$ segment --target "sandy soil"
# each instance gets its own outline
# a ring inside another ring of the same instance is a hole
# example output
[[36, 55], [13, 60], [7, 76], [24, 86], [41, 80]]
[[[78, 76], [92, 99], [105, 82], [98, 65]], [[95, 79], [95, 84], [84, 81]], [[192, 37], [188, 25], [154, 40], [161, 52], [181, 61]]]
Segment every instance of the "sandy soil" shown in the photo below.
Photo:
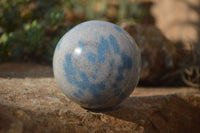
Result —
[[88, 132], [92, 133], [115, 132], [145, 132], [180, 133], [196, 133], [200, 132], [200, 91], [197, 89], [184, 87], [178, 88], [141, 88], [143, 87], [136, 88], [134, 92], [122, 103], [113, 109], [101, 111], [91, 111], [82, 108], [68, 99], [60, 90], [53, 77], [52, 68], [49, 66], [35, 64], [13, 63], [0, 64], [0, 132], [11, 133], [34, 132], [39, 132], [43, 133], [48, 132], [74, 132], [81, 133]]

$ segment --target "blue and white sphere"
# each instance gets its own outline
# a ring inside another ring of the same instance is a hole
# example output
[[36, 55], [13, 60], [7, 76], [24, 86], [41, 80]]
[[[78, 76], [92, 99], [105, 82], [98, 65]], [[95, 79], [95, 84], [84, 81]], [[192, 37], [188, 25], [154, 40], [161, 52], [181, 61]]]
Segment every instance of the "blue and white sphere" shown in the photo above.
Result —
[[55, 78], [59, 86], [63, 92], [68, 98], [77, 103], [81, 106], [85, 108], [94, 109], [102, 109], [112, 107], [118, 104], [130, 95], [136, 86], [138, 81], [140, 72], [141, 64], [141, 59], [139, 50], [134, 40], [123, 30], [116, 25], [108, 22], [100, 21], [89, 21], [78, 25], [65, 34], [59, 41], [54, 53], [53, 62], [53, 69]]

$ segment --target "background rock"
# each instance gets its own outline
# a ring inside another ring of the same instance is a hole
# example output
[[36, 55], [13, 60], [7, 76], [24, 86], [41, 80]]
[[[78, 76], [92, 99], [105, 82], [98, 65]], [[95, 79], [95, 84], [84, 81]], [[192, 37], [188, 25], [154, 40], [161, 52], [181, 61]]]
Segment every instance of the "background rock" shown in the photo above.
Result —
[[142, 57], [142, 65], [141, 76], [140, 80], [145, 81], [154, 82], [158, 82], [160, 78], [161, 77], [167, 72], [175, 68], [174, 60], [174, 54], [176, 53], [176, 49], [170, 41], [166, 39], [162, 33], [159, 29], [152, 25], [148, 25], [130, 24], [122, 24], [122, 27], [133, 37], [140, 48]]
[[200, 12], [199, 13], [200, 7], [200, 1], [198, 0], [164, 0], [160, 1], [152, 0], [154, 4], [151, 11], [156, 21], [156, 25], [164, 34], [169, 40], [176, 42], [196, 42], [199, 40]]

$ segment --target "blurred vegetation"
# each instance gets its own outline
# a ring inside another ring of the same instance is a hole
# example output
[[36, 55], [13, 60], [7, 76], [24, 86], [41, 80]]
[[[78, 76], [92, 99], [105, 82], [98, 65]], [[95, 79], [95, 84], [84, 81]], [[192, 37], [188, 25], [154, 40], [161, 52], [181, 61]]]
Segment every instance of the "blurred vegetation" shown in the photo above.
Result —
[[84, 21], [96, 19], [109, 21], [115, 23], [120, 22], [126, 20], [126, 21], [137, 22], [141, 20], [145, 15], [145, 11], [141, 4], [137, 3], [131, 3], [127, 1], [121, 0], [116, 3], [116, 1], [113, 3], [106, 0], [67, 0], [69, 1], [61, 0], [1, 0], [0, 3], [0, 63], [7, 61], [32, 61], [46, 63], [51, 63], [53, 54], [55, 48], [57, 43], [61, 37], [66, 32], [75, 25], [80, 23]]
[[13, 61], [24, 61], [51, 62], [51, 60], [56, 43], [63, 34], [63, 33], [67, 31], [64, 12], [58, 8], [59, 3], [55, 0], [50, 1], [44, 0], [2, 0], [0, 3], [0, 30], [1, 34], [0, 39], [0, 62], [8, 61], [12, 60]]

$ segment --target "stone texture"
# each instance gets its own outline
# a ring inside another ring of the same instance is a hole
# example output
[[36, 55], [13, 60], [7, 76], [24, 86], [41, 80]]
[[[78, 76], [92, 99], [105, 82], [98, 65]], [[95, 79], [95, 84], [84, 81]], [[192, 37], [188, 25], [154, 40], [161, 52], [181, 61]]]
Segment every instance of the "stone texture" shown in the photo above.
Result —
[[[119, 106], [111, 110], [105, 110], [101, 112], [93, 112], [83, 109], [77, 104], [69, 100], [60, 90], [57, 85], [53, 76], [52, 68], [48, 66], [44, 66], [35, 64], [22, 64], [18, 63], [16, 64], [11, 63], [0, 65], [0, 74], [6, 70], [8, 70], [6, 76], [0, 75], [0, 133], [24, 133], [22, 132], [30, 133], [34, 132], [39, 133], [54, 133], [58, 132], [63, 133], [75, 133], [80, 132], [85, 133], [92, 132], [96, 133], [109, 132], [114, 132], [118, 133], [125, 132], [161, 132], [166, 133], [164, 132], [178, 133], [176, 132], [186, 133], [190, 132], [194, 133], [198, 133], [200, 129], [199, 125], [200, 121], [200, 91], [193, 88], [137, 88], [130, 96], [130, 97]], [[49, 75], [41, 76], [41, 72], [49, 73]], [[33, 73], [24, 73], [31, 70]], [[20, 70], [23, 66], [24, 72]], [[35, 75], [40, 75], [40, 77], [35, 77]], [[14, 65], [16, 69], [12, 69]], [[17, 76], [21, 74], [21, 78]]]
[[156, 26], [161, 30], [168, 39], [177, 42], [186, 42], [184, 43], [191, 42], [197, 42], [199, 39], [199, 35], [200, 27], [199, 29], [200, 23], [200, 11], [199, 13], [200, 7], [200, 1], [198, 0], [160, 0], [162, 1], [152, 0], [154, 1], [154, 5], [152, 8], [152, 13], [155, 18], [156, 22]]
[[170, 41], [165, 38], [165, 37], [159, 29], [152, 25], [146, 25], [132, 24], [124, 23], [120, 25], [123, 28], [134, 38], [140, 49], [141, 50], [142, 62], [141, 76], [140, 80], [144, 81], [153, 82], [159, 82], [160, 78], [166, 73], [164, 72], [168, 72], [175, 67], [174, 60], [174, 56], [176, 52], [176, 49]]
[[[200, 1], [198, 0], [165, 0], [159, 1], [153, 0], [153, 5], [151, 9], [151, 12], [154, 17], [156, 22], [155, 24], [170, 41], [174, 42], [174, 46], [176, 47], [176, 54], [173, 56], [175, 57], [176, 71], [180, 71], [179, 76], [181, 72], [182, 81], [189, 86], [198, 87], [200, 86], [199, 82], [200, 80], [199, 73], [200, 59], [199, 61], [200, 45]], [[192, 70], [189, 74], [187, 69], [188, 69]]]

